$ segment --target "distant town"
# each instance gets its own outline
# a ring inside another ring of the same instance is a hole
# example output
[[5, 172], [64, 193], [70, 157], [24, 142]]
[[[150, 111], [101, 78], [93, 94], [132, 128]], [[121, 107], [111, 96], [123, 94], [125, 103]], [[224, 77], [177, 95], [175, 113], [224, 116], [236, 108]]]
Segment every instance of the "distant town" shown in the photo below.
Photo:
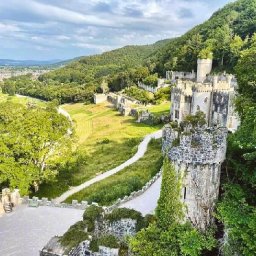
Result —
[[7, 79], [15, 76], [19, 76], [23, 75], [32, 74], [32, 78], [36, 79], [39, 76], [43, 74], [52, 70], [53, 70], [53, 68], [43, 67], [1, 67], [0, 65], [0, 81], [2, 81], [5, 79]]

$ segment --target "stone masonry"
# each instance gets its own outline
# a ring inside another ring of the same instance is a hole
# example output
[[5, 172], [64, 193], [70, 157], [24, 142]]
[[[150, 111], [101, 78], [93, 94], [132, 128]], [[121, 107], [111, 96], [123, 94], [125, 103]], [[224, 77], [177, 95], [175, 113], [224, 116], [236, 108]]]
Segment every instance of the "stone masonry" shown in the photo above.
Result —
[[197, 227], [204, 230], [212, 224], [213, 219], [212, 215], [219, 192], [221, 165], [225, 159], [227, 130], [226, 128], [200, 127], [195, 128], [192, 132], [188, 132], [188, 131], [180, 133], [169, 125], [165, 127], [163, 134], [163, 151], [169, 158], [174, 166], [176, 171], [183, 177], [183, 182], [181, 194], [181, 199], [185, 206], [185, 217], [189, 220]]
[[172, 83], [176, 85], [172, 90], [171, 97], [171, 120], [179, 123], [183, 121], [186, 116], [190, 114], [194, 114], [199, 110], [205, 113], [208, 126], [218, 125], [219, 126], [227, 127], [229, 131], [234, 132], [238, 128], [240, 121], [238, 116], [234, 109], [233, 102], [236, 94], [235, 89], [237, 86], [237, 82], [234, 76], [224, 73], [220, 75], [210, 75], [212, 64], [212, 60], [208, 59], [202, 60], [198, 59], [198, 64], [197, 73], [194, 72], [190, 73], [180, 72], [167, 72], [167, 76], [171, 79]]

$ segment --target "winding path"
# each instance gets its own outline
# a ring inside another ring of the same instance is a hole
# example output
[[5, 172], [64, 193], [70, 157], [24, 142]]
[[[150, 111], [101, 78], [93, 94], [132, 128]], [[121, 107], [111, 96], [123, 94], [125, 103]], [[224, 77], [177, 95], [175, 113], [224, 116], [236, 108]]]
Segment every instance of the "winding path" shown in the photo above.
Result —
[[128, 208], [133, 209], [142, 213], [143, 217], [147, 214], [153, 214], [157, 206], [157, 202], [160, 196], [161, 184], [162, 180], [162, 176], [156, 180], [144, 193], [137, 197], [120, 205], [119, 208]]
[[145, 152], [147, 151], [147, 147], [151, 139], [158, 139], [162, 137], [162, 130], [160, 130], [156, 132], [145, 136], [142, 142], [139, 144], [137, 153], [131, 158], [119, 166], [115, 168], [97, 176], [90, 180], [78, 186], [74, 187], [60, 196], [55, 199], [55, 202], [60, 203], [64, 201], [69, 197], [74, 194], [86, 188], [95, 183], [105, 179], [119, 172], [125, 168], [126, 167], [134, 163], [144, 156]]

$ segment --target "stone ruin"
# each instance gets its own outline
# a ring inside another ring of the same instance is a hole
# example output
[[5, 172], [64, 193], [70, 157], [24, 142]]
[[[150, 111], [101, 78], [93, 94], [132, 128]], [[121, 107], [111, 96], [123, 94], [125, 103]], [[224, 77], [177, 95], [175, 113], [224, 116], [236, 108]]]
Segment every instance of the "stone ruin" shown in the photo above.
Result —
[[18, 189], [14, 189], [12, 193], [11, 190], [7, 188], [6, 188], [2, 190], [2, 196], [0, 202], [0, 214], [7, 213], [8, 213], [12, 212], [13, 208], [21, 203], [21, 199], [20, 194]]
[[[119, 256], [119, 248], [111, 248], [104, 246], [99, 246], [99, 252], [92, 252], [90, 249], [90, 245], [92, 238], [91, 234], [88, 240], [83, 241], [76, 247], [71, 250], [67, 254], [66, 248], [62, 246], [60, 241], [60, 237], [53, 237], [47, 244], [40, 252], [40, 256], [66, 256], [64, 255], [71, 256]], [[136, 235], [136, 229], [137, 221], [133, 219], [127, 218], [123, 218], [112, 222], [106, 219], [102, 219], [94, 222], [95, 227], [93, 233], [93, 237], [100, 237], [106, 235], [112, 235], [116, 237], [119, 241], [123, 241], [127, 235], [132, 236]]]
[[226, 151], [227, 128], [208, 127], [206, 126], [193, 128], [191, 127], [183, 132], [171, 127], [171, 125], [166, 125], [163, 131], [163, 151], [168, 157], [172, 163], [177, 173], [181, 174], [183, 178], [181, 195], [181, 199], [185, 206], [185, 217], [192, 222], [192, 224], [202, 230], [204, 230], [213, 223], [213, 213], [219, 193], [221, 165], [225, 159]]

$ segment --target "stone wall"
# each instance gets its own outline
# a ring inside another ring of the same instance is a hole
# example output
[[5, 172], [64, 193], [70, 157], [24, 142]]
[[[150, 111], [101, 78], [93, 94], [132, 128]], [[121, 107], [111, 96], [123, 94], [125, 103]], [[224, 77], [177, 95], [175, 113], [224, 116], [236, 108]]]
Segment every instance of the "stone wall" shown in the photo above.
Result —
[[[49, 198], [42, 197], [44, 198], [40, 199], [37, 197], [30, 198], [27, 196], [26, 196], [22, 198], [22, 203], [25, 204], [26, 204], [31, 207], [47, 206], [50, 207], [67, 208], [71, 208], [81, 210], [85, 210], [89, 205], [87, 201], [78, 202], [77, 200], [72, 200], [72, 202], [71, 204], [63, 203], [56, 203], [54, 199], [50, 200], [47, 199]], [[91, 204], [98, 205], [97, 203], [93, 203]]]
[[82, 242], [67, 255], [70, 256], [118, 256], [119, 254], [119, 249], [117, 248], [111, 248], [103, 246], [99, 246], [99, 252], [93, 252], [89, 249], [90, 243], [90, 241], [88, 240]]
[[176, 131], [169, 126], [166, 126], [163, 132], [163, 151], [169, 158], [173, 164], [176, 170], [183, 177], [183, 181], [181, 195], [181, 199], [185, 206], [185, 215], [194, 225], [203, 230], [212, 223], [213, 219], [212, 215], [219, 192], [221, 163], [225, 160], [227, 129], [225, 128], [217, 128], [197, 127], [191, 133], [188, 128], [183, 134]]
[[162, 170], [154, 176], [150, 181], [145, 184], [141, 190], [132, 192], [129, 196], [125, 196], [125, 197], [121, 199], [120, 197], [113, 205], [106, 207], [104, 207], [105, 212], [108, 213], [112, 211], [113, 209], [117, 208], [122, 204], [132, 200], [137, 197], [143, 194], [149, 187], [153, 185], [153, 184], [162, 174]]
[[107, 101], [107, 97], [109, 97], [105, 94], [94, 94], [94, 103], [97, 104], [102, 103], [106, 101]]

